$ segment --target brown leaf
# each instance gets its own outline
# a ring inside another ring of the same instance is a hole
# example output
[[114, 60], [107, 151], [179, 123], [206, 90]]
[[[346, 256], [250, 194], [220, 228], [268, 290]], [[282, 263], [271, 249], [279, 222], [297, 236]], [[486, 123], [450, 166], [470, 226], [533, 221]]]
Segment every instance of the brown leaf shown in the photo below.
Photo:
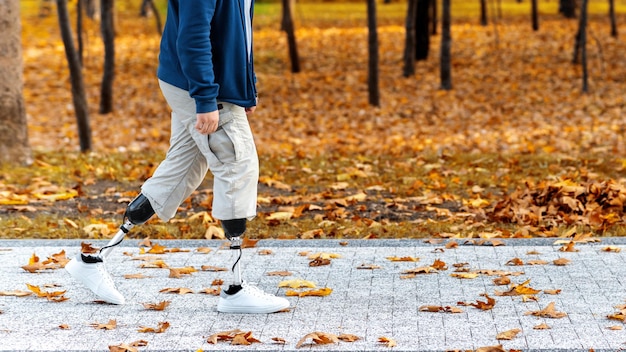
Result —
[[352, 334], [347, 334], [343, 333], [345, 334], [340, 334], [338, 337], [338, 339], [343, 341], [346, 342], [352, 342], [356, 341], [360, 339], [360, 337]]
[[228, 269], [223, 267], [219, 267], [206, 265], [202, 265], [200, 270], [212, 272], [217, 272], [228, 271]]
[[109, 352], [137, 352], [139, 351], [135, 348], [127, 344], [121, 344], [119, 345], [112, 345], [108, 346], [109, 348]]
[[507, 276], [500, 276], [500, 277], [493, 279], [494, 284], [497, 285], [508, 285], [511, 283], [511, 279]]
[[395, 257], [386, 257], [386, 259], [387, 259], [394, 262], [416, 262], [420, 260], [420, 258], [408, 256], [402, 257], [397, 257], [393, 256]]
[[506, 265], [510, 265], [519, 266], [524, 265], [524, 262], [519, 258], [514, 258], [506, 262]]
[[550, 329], [550, 328], [544, 321], [544, 323], [534, 326], [533, 329], [540, 330]]
[[296, 296], [300, 297], [311, 296], [327, 296], [331, 294], [333, 289], [326, 287], [315, 290], [307, 290], [299, 292], [292, 290], [287, 290], [285, 294], [287, 296]]
[[531, 311], [524, 313], [527, 315], [532, 315], [547, 318], [562, 318], [568, 315], [564, 312], [560, 312], [556, 311], [555, 307], [555, 302], [550, 302], [544, 309], [537, 311]]
[[191, 289], [187, 288], [166, 288], [162, 289], [158, 292], [164, 293], [168, 293], [181, 294], [181, 295], [186, 294], [193, 293], [193, 291]]
[[170, 268], [169, 278], [180, 278], [184, 275], [190, 275], [195, 272], [197, 272], [197, 270], [193, 267], [184, 267], [180, 268]]
[[92, 247], [91, 244], [83, 242], [81, 244], [81, 253], [86, 254], [95, 254], [99, 252], [99, 249], [97, 248]]
[[162, 301], [158, 303], [143, 303], [144, 308], [150, 310], [162, 311], [166, 309], [169, 305], [172, 302], [170, 301]]
[[273, 271], [271, 272], [267, 272], [266, 275], [271, 276], [283, 276], [283, 277], [287, 276], [291, 276], [292, 274], [291, 272], [287, 271]]
[[580, 251], [573, 246], [575, 246], [575, 242], [574, 241], [570, 241], [570, 242], [560, 248], [559, 247], [559, 251], [566, 252], [577, 252]]
[[506, 331], [502, 332], [497, 334], [496, 339], [499, 340], [511, 340], [517, 336], [521, 331], [522, 330], [515, 328], [517, 329], [513, 329]]
[[155, 328], [141, 326], [138, 330], [138, 332], [145, 333], [162, 333], [166, 331], [170, 326], [170, 322], [159, 322], [157, 327]]
[[469, 305], [482, 310], [488, 310], [492, 309], [495, 305], [496, 301], [492, 298], [486, 294], [484, 294], [484, 295], [487, 300], [488, 301], [483, 301], [477, 300], [477, 302], [475, 303], [470, 303]]
[[565, 258], [560, 258], [553, 261], [553, 263], [554, 265], [561, 266], [567, 265], [572, 262], [571, 261]]
[[382, 336], [384, 337], [378, 337], [378, 342], [383, 344], [387, 347], [392, 348], [390, 347], [395, 347], [397, 346], [397, 342], [394, 339]]
[[502, 345], [499, 345], [495, 346], [487, 346], [478, 348], [475, 352], [505, 352], [507, 351], [502, 348]]
[[302, 347], [310, 338], [314, 344], [327, 344], [336, 343], [339, 341], [337, 336], [333, 334], [329, 333], [321, 332], [314, 332], [306, 335], [297, 342], [296, 349]]
[[286, 340], [284, 338], [276, 337], [272, 337], [271, 340], [275, 342], [273, 343], [280, 344], [284, 344], [282, 345], [286, 344]]
[[221, 287], [217, 287], [219, 288], [205, 288], [199, 291], [199, 293], [211, 295], [215, 296], [219, 296], [221, 292]]
[[141, 273], [138, 273], [134, 274], [128, 274], [124, 275], [124, 278], [127, 279], [140, 279], [149, 278], [149, 276], [146, 276]]
[[369, 270], [380, 269], [381, 267], [377, 265], [373, 264], [367, 264], [363, 263], [359, 265], [356, 269], [362, 269]]
[[107, 330], [112, 330], [116, 328], [117, 326], [116, 320], [111, 319], [108, 323], [102, 324], [96, 322], [96, 323], [89, 324], [96, 329]]

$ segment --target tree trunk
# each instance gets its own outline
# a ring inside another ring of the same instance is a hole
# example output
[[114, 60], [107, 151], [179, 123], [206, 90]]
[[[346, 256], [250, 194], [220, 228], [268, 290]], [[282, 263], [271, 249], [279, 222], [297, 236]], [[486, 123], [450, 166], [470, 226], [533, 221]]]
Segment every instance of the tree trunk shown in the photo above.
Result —
[[440, 67], [440, 71], [441, 89], [446, 90], [452, 90], [451, 65], [451, 13], [450, 4], [451, 0], [443, 0], [442, 7], [442, 33], [441, 44]]
[[417, 11], [416, 12], [417, 4], [418, 0], [408, 0], [408, 4], [405, 25], [405, 43], [404, 60], [403, 77], [409, 77], [415, 74], [415, 57], [416, 49], [415, 51], [416, 42], [415, 35], [416, 37], [416, 32], [415, 28]]
[[431, 0], [430, 3], [430, 9], [431, 29], [431, 34], [436, 36], [437, 32], [438, 18], [438, 13], [437, 0]]
[[563, 14], [566, 18], [576, 18], [576, 0], [559, 0], [559, 13]]
[[611, 25], [611, 36], [617, 39], [618, 35], [615, 12], [615, 7], [614, 0], [609, 0], [609, 14]]
[[579, 28], [580, 36], [580, 44], [582, 64], [583, 77], [583, 81], [582, 88], [583, 93], [588, 93], [589, 88], [588, 85], [587, 52], [586, 48], [587, 34], [588, 10], [588, 0], [582, 0], [581, 8], [580, 23], [580, 30]]
[[27, 122], [23, 94], [23, 67], [21, 33], [20, 6], [19, 0], [6, 0], [0, 2], [0, 49], [0, 77], [3, 77], [0, 81], [0, 163], [13, 163], [27, 165], [32, 164], [32, 156], [28, 139]]
[[376, 9], [376, 0], [367, 0], [367, 11], [368, 33], [368, 49], [369, 53], [368, 72], [368, 81], [369, 103], [374, 106], [380, 106], [379, 78], [378, 63], [379, 60], [378, 55], [378, 39], [377, 32]]
[[76, 22], [77, 42], [79, 63], [83, 66], [83, 54], [84, 50], [83, 33], [83, 14], [84, 10], [83, 9], [85, 0], [77, 0], [76, 11], [77, 13]]
[[480, 16], [481, 14], [480, 22], [482, 26], [486, 26], [488, 25], [487, 6], [487, 1], [485, 0], [480, 0]]
[[115, 35], [114, 30], [113, 12], [114, 0], [101, 0], [101, 21], [100, 25], [104, 47], [104, 59], [103, 74], [101, 84], [101, 89], [99, 113], [106, 114], [113, 111], [113, 85], [115, 73], [115, 50], [114, 39]]
[[162, 21], [158, 9], [153, 0], [142, 0], [140, 7], [140, 17], [147, 17], [150, 12], [155, 16], [156, 28], [158, 33], [161, 34], [162, 32]]
[[80, 151], [85, 152], [91, 150], [92, 146], [92, 142], [88, 108], [83, 77], [81, 70], [81, 66], [79, 62], [78, 55], [74, 46], [67, 4], [67, 0], [56, 0], [59, 23], [62, 38], [64, 45], [70, 73], [70, 79], [74, 109], [77, 121], [80, 144]]
[[536, 32], [539, 28], [538, 13], [538, 9], [537, 0], [531, 0], [531, 11], [532, 25], [532, 29]]
[[420, 61], [428, 59], [430, 41], [429, 24], [429, 8], [430, 0], [418, 0], [416, 8], [415, 35], [415, 60]]
[[300, 62], [297, 47], [297, 43], [296, 39], [294, 26], [291, 5], [291, 0], [282, 0], [282, 16], [281, 27], [285, 32], [287, 36], [288, 48], [289, 56], [291, 64], [291, 73], [299, 73], [301, 69], [300, 68]]

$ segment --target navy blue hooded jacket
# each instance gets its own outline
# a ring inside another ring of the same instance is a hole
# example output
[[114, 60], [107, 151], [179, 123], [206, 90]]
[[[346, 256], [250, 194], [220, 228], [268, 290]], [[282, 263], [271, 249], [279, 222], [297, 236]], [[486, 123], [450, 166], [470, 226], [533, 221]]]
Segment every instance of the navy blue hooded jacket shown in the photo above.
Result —
[[[196, 102], [197, 113], [211, 112], [217, 110], [217, 101], [229, 102], [244, 107], [256, 106], [256, 78], [254, 72], [252, 54], [248, 55], [245, 22], [245, 0], [169, 0], [166, 23], [161, 41], [157, 75], [159, 79], [187, 91]], [[249, 11], [251, 20], [254, 4]]]

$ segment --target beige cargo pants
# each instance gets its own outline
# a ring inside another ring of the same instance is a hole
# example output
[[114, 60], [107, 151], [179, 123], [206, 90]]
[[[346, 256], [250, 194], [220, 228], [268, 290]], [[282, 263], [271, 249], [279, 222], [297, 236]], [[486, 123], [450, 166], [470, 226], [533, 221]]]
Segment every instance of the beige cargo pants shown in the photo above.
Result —
[[252, 219], [256, 214], [258, 176], [259, 172], [258, 157], [253, 137], [244, 108], [230, 103], [220, 102], [220, 128], [209, 136], [200, 134], [194, 127], [196, 120], [196, 107], [194, 99], [190, 97], [189, 92], [159, 80], [162, 93], [171, 109], [171, 127], [170, 146], [165, 158], [159, 165], [152, 176], [141, 186], [141, 191], [149, 200], [157, 216], [163, 221], [167, 221], [175, 215], [178, 208], [202, 182], [209, 170], [214, 175], [212, 214], [215, 219], [226, 220], [243, 218]]

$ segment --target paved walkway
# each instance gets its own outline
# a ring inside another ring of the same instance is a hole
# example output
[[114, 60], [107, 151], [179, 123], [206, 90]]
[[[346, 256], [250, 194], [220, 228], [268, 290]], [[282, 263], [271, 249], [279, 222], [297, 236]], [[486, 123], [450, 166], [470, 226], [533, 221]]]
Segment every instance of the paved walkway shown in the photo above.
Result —
[[[482, 347], [502, 345], [503, 350], [544, 351], [616, 351], [626, 348], [626, 330], [622, 321], [607, 319], [608, 315], [619, 312], [618, 305], [626, 303], [626, 240], [605, 238], [600, 242], [575, 244], [572, 252], [561, 251], [554, 239], [508, 240], [501, 246], [467, 244], [460, 242], [457, 248], [445, 249], [445, 243], [433, 244], [418, 240], [362, 240], [260, 241], [255, 248], [244, 249], [244, 277], [265, 290], [284, 296], [288, 289], [278, 287], [282, 280], [302, 279], [333, 290], [329, 296], [288, 297], [292, 305], [291, 311], [265, 315], [219, 314], [215, 309], [218, 297], [200, 292], [217, 279], [230, 280], [230, 273], [212, 269], [232, 265], [231, 250], [221, 248], [223, 241], [154, 241], [168, 249], [190, 250], [157, 255], [171, 268], [193, 267], [199, 271], [171, 279], [169, 269], [141, 268], [142, 264], [155, 263], [141, 255], [137, 241], [126, 240], [110, 257], [109, 266], [118, 287], [129, 302], [123, 306], [99, 304], [90, 292], [75, 284], [64, 270], [46, 270], [32, 274], [22, 269], [34, 252], [42, 261], [63, 250], [71, 257], [79, 248], [79, 241], [0, 241], [0, 292], [28, 291], [27, 284], [38, 286], [45, 291], [65, 291], [63, 302], [54, 302], [34, 296], [0, 296], [0, 351], [108, 351], [110, 346], [143, 340], [148, 342], [137, 351], [230, 351], [234, 350], [293, 351], [421, 351], [476, 350]], [[504, 296], [496, 294], [511, 290], [512, 285], [495, 286], [493, 271], [512, 271], [510, 284], [541, 291], [525, 301], [522, 296]], [[231, 345], [230, 341], [206, 342], [211, 335], [233, 329], [248, 331], [261, 342], [248, 345]], [[298, 348], [298, 340], [315, 331], [334, 335], [351, 334], [360, 337], [358, 341], [316, 345], [309, 339]], [[432, 266], [437, 258], [445, 263], [448, 269], [404, 279], [406, 270]], [[301, 252], [340, 255], [327, 265], [310, 267], [311, 259]], [[543, 310], [554, 302], [554, 314], [567, 313], [563, 318], [540, 317], [529, 313]], [[485, 293], [496, 301], [492, 310], [482, 310], [467, 304], [487, 301]], [[162, 333], [143, 333], [138, 331], [141, 327], [155, 328], [167, 321], [170, 327]], [[461, 309], [460, 313], [421, 311], [422, 306], [440, 306], [444, 309]], [[145, 309], [143, 304], [171, 301], [163, 311]], [[459, 266], [476, 274], [474, 278], [452, 277]], [[511, 340], [497, 340], [497, 335], [515, 329], [520, 330]], [[159, 292], [167, 288], [188, 288], [194, 293], [180, 294]], [[116, 320], [114, 330], [98, 329], [91, 325], [104, 324]], [[418, 262], [392, 261], [389, 257], [418, 257]], [[383, 337], [396, 341], [397, 347], [388, 347], [378, 340]], [[554, 265], [554, 259], [569, 259], [568, 265]], [[291, 276], [267, 275], [278, 271], [289, 271]], [[140, 279], [123, 277], [140, 273], [148, 277]], [[212, 248], [209, 253], [198, 252], [199, 246]], [[516, 257], [521, 265], [506, 265]], [[546, 290], [560, 290], [559, 294], [548, 294]], [[544, 323], [550, 328], [538, 329]]]

